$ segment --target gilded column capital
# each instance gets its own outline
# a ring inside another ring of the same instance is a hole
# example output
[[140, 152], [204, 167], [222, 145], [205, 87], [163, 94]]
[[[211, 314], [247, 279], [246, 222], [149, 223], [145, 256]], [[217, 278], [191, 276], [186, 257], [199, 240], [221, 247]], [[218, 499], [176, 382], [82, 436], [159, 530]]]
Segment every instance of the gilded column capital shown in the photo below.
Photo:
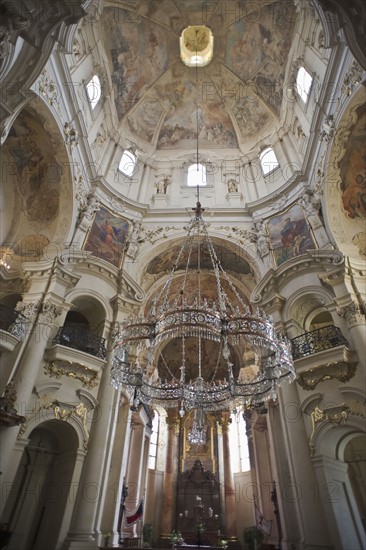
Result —
[[218, 421], [218, 433], [228, 433], [230, 424], [231, 424], [232, 420], [230, 416], [230, 413], [224, 413], [226, 412], [222, 413], [219, 420]]
[[180, 423], [181, 425], [180, 419], [179, 417], [175, 415], [173, 416], [169, 416], [169, 412], [166, 418], [166, 424], [168, 428], [169, 431], [174, 431], [178, 436], [180, 429]]

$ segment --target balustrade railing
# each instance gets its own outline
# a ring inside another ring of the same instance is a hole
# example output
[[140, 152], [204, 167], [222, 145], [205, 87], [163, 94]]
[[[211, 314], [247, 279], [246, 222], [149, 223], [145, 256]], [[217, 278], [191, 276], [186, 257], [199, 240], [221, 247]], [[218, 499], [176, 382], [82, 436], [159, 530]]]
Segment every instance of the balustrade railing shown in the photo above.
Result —
[[52, 342], [54, 345], [58, 344], [85, 352], [101, 359], [105, 359], [106, 355], [105, 338], [98, 336], [84, 328], [76, 325], [65, 325], [59, 329]]
[[10, 333], [17, 337], [21, 337], [24, 331], [25, 324], [28, 320], [18, 311], [5, 305], [0, 304], [0, 329]]
[[332, 324], [303, 334], [291, 340], [292, 348], [293, 358], [296, 359], [319, 352], [324, 350], [333, 348], [342, 345], [348, 346], [348, 341], [343, 336], [340, 329]]

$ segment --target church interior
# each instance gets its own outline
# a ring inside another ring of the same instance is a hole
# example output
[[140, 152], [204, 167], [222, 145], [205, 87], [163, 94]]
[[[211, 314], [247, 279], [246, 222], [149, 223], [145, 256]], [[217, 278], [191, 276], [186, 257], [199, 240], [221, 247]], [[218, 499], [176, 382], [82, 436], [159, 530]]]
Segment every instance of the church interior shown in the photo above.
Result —
[[366, 102], [366, 6], [358, 0], [1, 0], [0, 53], [1, 202], [0, 297], [0, 550], [89, 550], [101, 548], [187, 548], [243, 550], [360, 550], [366, 547], [365, 337], [366, 333]]

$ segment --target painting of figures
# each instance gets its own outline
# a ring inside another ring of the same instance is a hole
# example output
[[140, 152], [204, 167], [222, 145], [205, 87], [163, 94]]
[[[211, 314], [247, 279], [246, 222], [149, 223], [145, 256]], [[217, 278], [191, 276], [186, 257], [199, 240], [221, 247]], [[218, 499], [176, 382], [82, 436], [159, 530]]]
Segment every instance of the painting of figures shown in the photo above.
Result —
[[286, 261], [292, 258], [306, 253], [307, 250], [317, 248], [306, 220], [301, 206], [296, 204], [283, 213], [270, 219], [267, 225], [270, 238], [276, 266], [278, 267]]
[[352, 129], [348, 139], [346, 151], [342, 159], [339, 163], [341, 178], [342, 204], [347, 216], [352, 219], [360, 218], [364, 220], [366, 216], [366, 189], [365, 166], [366, 156], [365, 151], [366, 129], [366, 106], [364, 105], [357, 111], [357, 120]]
[[92, 226], [85, 243], [84, 250], [92, 252], [93, 255], [103, 259], [111, 263], [116, 267], [120, 267], [128, 230], [128, 223], [124, 220], [115, 216], [106, 209], [102, 208], [97, 212]]

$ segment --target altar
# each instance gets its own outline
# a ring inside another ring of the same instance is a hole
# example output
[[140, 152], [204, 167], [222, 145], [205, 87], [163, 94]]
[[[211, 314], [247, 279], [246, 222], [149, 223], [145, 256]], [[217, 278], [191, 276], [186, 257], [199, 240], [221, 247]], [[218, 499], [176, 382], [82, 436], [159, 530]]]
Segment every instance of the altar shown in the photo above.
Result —
[[200, 460], [196, 460], [192, 468], [181, 473], [178, 479], [177, 488], [177, 526], [187, 544], [186, 548], [194, 548], [198, 547], [198, 543], [202, 543], [198, 548], [215, 548], [221, 534], [220, 529], [220, 498], [219, 483], [216, 475], [204, 468]]

